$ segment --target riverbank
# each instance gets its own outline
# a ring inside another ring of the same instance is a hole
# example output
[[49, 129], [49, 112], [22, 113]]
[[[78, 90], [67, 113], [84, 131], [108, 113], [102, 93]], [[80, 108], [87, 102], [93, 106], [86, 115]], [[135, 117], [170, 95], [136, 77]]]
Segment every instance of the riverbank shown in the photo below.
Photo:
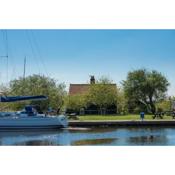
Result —
[[153, 116], [151, 115], [145, 115], [145, 117], [144, 121], [141, 121], [139, 115], [86, 115], [84, 116], [78, 116], [78, 120], [69, 120], [69, 126], [72, 127], [103, 127], [103, 126], [107, 127], [114, 126], [121, 126], [125, 127], [126, 126], [136, 127], [149, 126], [175, 126], [175, 120], [172, 119], [172, 116], [164, 116], [163, 119], [153, 119]]
[[147, 126], [152, 127], [152, 126], [156, 127], [157, 126], [163, 126], [165, 127], [170, 126], [174, 126], [175, 128], [175, 120], [155, 120], [139, 121], [140, 120], [132, 121], [127, 120], [113, 121], [115, 120], [96, 121], [92, 120], [94, 121], [69, 121], [69, 126], [72, 127], [112, 127], [116, 126], [120, 127], [124, 127], [128, 126], [129, 127], [143, 127]]

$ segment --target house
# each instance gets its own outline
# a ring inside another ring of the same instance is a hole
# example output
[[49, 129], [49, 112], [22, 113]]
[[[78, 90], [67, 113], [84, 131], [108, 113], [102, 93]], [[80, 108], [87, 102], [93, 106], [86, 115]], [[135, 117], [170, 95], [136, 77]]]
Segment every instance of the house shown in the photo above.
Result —
[[[77, 95], [85, 94], [89, 89], [91, 84], [95, 84], [96, 82], [95, 83], [95, 78], [96, 77], [92, 76], [90, 78], [90, 83], [86, 84], [70, 84], [69, 90], [69, 94], [70, 96]], [[84, 108], [79, 111], [73, 111], [81, 114], [99, 114], [99, 110], [97, 106], [93, 104], [90, 105], [86, 108]], [[106, 109], [104, 113], [107, 114], [115, 114], [117, 110], [116, 104], [109, 106], [108, 109]], [[116, 84], [109, 84], [109, 86], [114, 86], [114, 88], [116, 88]]]
[[89, 89], [90, 85], [91, 84], [95, 84], [95, 77], [93, 76], [91, 76], [90, 80], [90, 84], [70, 84], [69, 93], [69, 95], [77, 95], [86, 93]]

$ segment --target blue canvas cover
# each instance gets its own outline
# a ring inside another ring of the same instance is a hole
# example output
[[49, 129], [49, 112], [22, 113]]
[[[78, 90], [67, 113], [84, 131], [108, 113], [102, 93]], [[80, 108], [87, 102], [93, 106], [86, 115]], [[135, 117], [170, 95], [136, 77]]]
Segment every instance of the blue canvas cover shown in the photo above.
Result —
[[47, 97], [43, 95], [38, 95], [40, 96], [0, 96], [0, 102], [13, 102], [27, 100], [46, 100], [47, 98]]

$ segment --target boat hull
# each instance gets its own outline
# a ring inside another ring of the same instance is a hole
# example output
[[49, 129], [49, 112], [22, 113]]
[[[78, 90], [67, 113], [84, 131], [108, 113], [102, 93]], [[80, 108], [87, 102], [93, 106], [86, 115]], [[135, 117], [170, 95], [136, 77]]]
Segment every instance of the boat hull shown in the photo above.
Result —
[[0, 118], [0, 129], [51, 129], [62, 128], [67, 127], [67, 120], [65, 116], [60, 116], [58, 117], [12, 117], [14, 118], [6, 117]]

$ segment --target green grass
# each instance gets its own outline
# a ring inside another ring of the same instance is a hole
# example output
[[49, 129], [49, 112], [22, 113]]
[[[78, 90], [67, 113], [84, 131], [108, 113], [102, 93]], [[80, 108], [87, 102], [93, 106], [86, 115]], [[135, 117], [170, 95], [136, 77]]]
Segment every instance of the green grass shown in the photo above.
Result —
[[[79, 120], [81, 121], [94, 120], [99, 120], [97, 121], [102, 120], [140, 120], [140, 119], [139, 115], [121, 115], [123, 116], [119, 115], [87, 115], [83, 116], [79, 116]], [[152, 115], [145, 115], [145, 120], [153, 120]], [[170, 116], [164, 116], [163, 120], [172, 120], [172, 117]]]

